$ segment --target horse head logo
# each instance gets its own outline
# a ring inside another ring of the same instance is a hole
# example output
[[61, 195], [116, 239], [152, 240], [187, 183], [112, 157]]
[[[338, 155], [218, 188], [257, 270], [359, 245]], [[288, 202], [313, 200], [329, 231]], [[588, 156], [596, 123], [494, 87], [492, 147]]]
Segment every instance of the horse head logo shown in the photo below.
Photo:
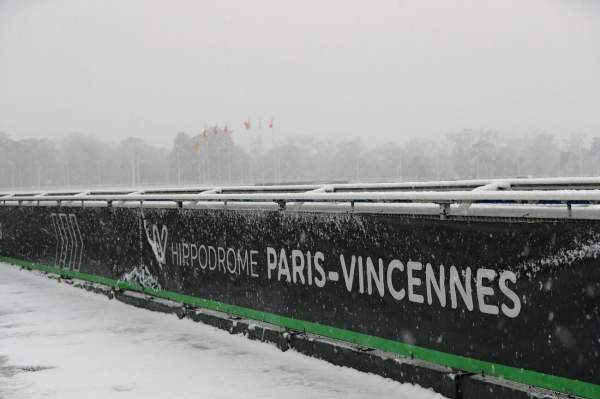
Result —
[[165, 224], [160, 228], [155, 224], [148, 226], [144, 219], [144, 228], [146, 235], [147, 240], [151, 248], [160, 267], [166, 263], [166, 253], [168, 237], [168, 230]]

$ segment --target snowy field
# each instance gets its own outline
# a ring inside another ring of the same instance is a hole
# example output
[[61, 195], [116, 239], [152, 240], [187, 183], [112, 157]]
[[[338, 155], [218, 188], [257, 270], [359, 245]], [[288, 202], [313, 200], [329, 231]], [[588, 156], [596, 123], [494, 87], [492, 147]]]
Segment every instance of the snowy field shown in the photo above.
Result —
[[4, 264], [0, 264], [0, 398], [203, 398], [287, 398], [344, 398], [443, 399], [440, 395], [416, 386], [399, 383], [376, 376], [336, 366], [289, 351], [284, 353], [272, 345], [251, 341], [202, 324], [140, 309], [39, 276]]

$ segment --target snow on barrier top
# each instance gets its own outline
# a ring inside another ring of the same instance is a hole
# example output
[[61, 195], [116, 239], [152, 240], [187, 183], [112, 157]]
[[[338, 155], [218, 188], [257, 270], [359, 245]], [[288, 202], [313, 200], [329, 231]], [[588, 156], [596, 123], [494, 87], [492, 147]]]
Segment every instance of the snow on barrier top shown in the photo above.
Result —
[[600, 219], [600, 177], [577, 177], [573, 178], [530, 178], [388, 183], [353, 183], [281, 185], [181, 187], [170, 188], [29, 192], [14, 192], [0, 193], [0, 206], [9, 206], [158, 207], [253, 209], [284, 209], [298, 211], [352, 211], [372, 213], [438, 214], [442, 217], [451, 216], [494, 216], [503, 217]]

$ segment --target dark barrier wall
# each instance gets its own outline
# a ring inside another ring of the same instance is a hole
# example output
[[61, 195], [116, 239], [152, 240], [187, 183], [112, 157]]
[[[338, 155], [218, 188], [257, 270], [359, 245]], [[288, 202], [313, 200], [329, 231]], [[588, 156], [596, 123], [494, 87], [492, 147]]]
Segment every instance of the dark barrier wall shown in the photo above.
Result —
[[600, 223], [592, 221], [444, 220], [394, 215], [303, 213], [268, 211], [96, 208], [2, 207], [0, 211], [0, 255], [143, 285], [159, 292], [173, 292], [209, 300], [202, 303], [214, 307], [216, 302], [235, 306], [221, 308], [238, 314], [447, 365], [469, 371], [488, 374], [587, 397], [600, 397]]

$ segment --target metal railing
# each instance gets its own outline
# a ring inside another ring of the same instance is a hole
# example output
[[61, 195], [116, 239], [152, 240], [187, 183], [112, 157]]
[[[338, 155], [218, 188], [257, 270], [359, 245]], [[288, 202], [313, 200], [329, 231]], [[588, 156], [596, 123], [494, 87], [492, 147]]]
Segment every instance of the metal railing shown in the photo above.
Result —
[[353, 183], [258, 186], [242, 186], [133, 189], [39, 192], [24, 192], [0, 193], [0, 206], [25, 206], [164, 207], [194, 208], [201, 207], [215, 207], [260, 208], [288, 210], [334, 210], [343, 211], [420, 213], [426, 214], [439, 213], [442, 217], [454, 215], [481, 215], [531, 217], [572, 217], [588, 219], [600, 217], [600, 178], [577, 178], [501, 179], [423, 182], [383, 183]]

